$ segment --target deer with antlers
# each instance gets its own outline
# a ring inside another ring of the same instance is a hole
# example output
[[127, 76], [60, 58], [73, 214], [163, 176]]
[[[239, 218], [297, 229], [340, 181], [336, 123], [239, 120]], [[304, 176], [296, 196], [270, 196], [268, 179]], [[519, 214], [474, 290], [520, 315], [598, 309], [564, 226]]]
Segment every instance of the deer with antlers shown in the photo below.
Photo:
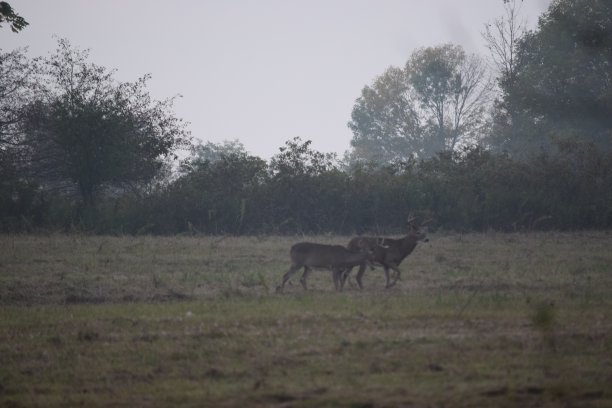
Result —
[[[402, 238], [398, 239], [379, 237], [356, 237], [350, 240], [348, 245], [348, 249], [353, 252], [358, 253], [370, 252], [372, 255], [370, 260], [371, 264], [383, 266], [386, 279], [386, 289], [394, 286], [399, 279], [401, 272], [399, 268], [400, 263], [409, 255], [413, 252], [419, 241], [427, 242], [426, 233], [420, 229], [432, 220], [428, 220], [422, 223], [417, 223], [416, 217], [409, 217], [407, 221], [409, 231], [407, 235]], [[356, 279], [360, 289], [363, 289], [362, 278], [365, 271], [366, 264], [361, 264]], [[349, 267], [342, 273], [342, 284], [347, 279], [353, 267]], [[391, 283], [389, 268], [395, 272], [395, 277]]]

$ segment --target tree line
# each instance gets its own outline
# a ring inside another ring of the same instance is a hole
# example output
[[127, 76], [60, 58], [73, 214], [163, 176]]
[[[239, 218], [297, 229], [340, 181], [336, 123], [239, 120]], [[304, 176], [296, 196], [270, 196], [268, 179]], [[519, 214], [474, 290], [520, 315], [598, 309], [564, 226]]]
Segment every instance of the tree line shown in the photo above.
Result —
[[[409, 213], [433, 218], [438, 227], [460, 231], [611, 228], [612, 220], [612, 5], [602, 0], [554, 0], [532, 31], [525, 31], [519, 18], [519, 2], [505, 1], [505, 15], [485, 26], [483, 37], [491, 53], [488, 59], [467, 54], [459, 45], [447, 44], [414, 50], [403, 67], [391, 67], [360, 91], [348, 124], [354, 136], [343, 158], [313, 150], [309, 140], [289, 139], [269, 161], [250, 155], [239, 141], [194, 144], [184, 122], [172, 112], [173, 99], [155, 100], [147, 92], [148, 75], [129, 83], [116, 81], [113, 71], [90, 62], [88, 53], [59, 38], [57, 50], [46, 58], [28, 58], [24, 50], [0, 51], [0, 230], [7, 232], [47, 230], [100, 233], [215, 234], [400, 232]], [[183, 160], [177, 158], [181, 150], [191, 153]]]

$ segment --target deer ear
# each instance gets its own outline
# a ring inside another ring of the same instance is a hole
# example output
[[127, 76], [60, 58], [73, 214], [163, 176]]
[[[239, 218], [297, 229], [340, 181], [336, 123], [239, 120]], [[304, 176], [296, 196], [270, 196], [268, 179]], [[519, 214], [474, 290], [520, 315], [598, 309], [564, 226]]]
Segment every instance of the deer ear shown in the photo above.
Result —
[[417, 217], [413, 216], [412, 215], [411, 213], [407, 219], [407, 224], [411, 225], [416, 221]]
[[429, 219], [425, 221], [420, 224], [422, 226], [424, 226], [431, 223], [434, 220], [430, 218], [431, 219]]

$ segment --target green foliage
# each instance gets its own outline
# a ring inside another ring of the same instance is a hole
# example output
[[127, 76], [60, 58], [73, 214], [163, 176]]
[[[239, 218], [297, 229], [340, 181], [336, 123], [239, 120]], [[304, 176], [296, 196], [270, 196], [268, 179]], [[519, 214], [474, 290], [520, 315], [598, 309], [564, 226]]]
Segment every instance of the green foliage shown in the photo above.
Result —
[[310, 146], [312, 142], [309, 140], [302, 142], [299, 136], [287, 141], [283, 147], [279, 148], [280, 153], [272, 157], [270, 164], [270, 169], [273, 177], [278, 178], [301, 176], [315, 176], [336, 168], [335, 158], [335, 154], [326, 154], [313, 150]]
[[534, 308], [530, 316], [530, 320], [534, 327], [540, 330], [545, 332], [551, 330], [551, 329], [555, 322], [555, 310], [554, 305], [550, 302], [539, 302]]
[[[349, 124], [354, 136], [343, 164], [333, 155], [313, 150], [310, 140], [290, 139], [269, 162], [249, 154], [238, 140], [190, 146], [185, 126], [171, 111], [173, 100], [154, 101], [146, 90], [148, 75], [132, 83], [116, 82], [113, 71], [88, 62], [88, 52], [73, 48], [66, 40], [60, 40], [56, 52], [45, 59], [28, 60], [22, 49], [0, 54], [0, 231], [50, 230], [145, 234], [215, 234], [401, 232], [408, 213], [434, 218], [437, 226], [458, 231], [611, 228], [612, 222], [612, 128], [610, 77], [612, 49], [612, 7], [601, 0], [553, 1], [535, 30], [521, 35], [520, 25], [509, 28], [516, 16], [515, 2], [507, 6], [507, 16], [487, 31], [490, 47], [496, 51], [501, 92], [493, 110], [493, 125], [489, 126], [486, 112], [489, 84], [480, 59], [451, 44], [415, 50], [403, 68], [391, 67], [362, 91], [354, 106]], [[173, 176], [170, 171], [177, 149], [192, 146], [192, 153]], [[504, 43], [506, 28], [519, 35]]]
[[21, 177], [15, 162], [15, 157], [18, 153], [12, 148], [0, 149], [0, 231], [16, 232], [22, 229], [28, 230], [32, 230], [32, 227], [43, 224], [47, 208], [45, 201], [37, 192], [37, 185]]
[[434, 141], [430, 146], [426, 145], [429, 155], [444, 151], [453, 151], [460, 141], [464, 144], [476, 141], [479, 136], [477, 132], [483, 120], [484, 109], [490, 85], [485, 75], [485, 68], [481, 59], [475, 55], [467, 55], [460, 46], [448, 44], [440, 46], [421, 49], [414, 52], [406, 65], [408, 80], [415, 90], [422, 109], [429, 113], [428, 119], [430, 138]]
[[10, 5], [9, 3], [2, 1], [0, 4], [0, 27], [2, 27], [2, 23], [9, 23], [10, 29], [15, 33], [19, 32], [29, 24], [24, 18], [18, 15]]
[[159, 175], [175, 150], [185, 144], [187, 137], [182, 122], [171, 113], [172, 100], [153, 101], [146, 90], [148, 75], [132, 83], [118, 83], [113, 78], [113, 72], [87, 61], [88, 53], [74, 48], [65, 40], [59, 40], [57, 52], [44, 60], [44, 72], [46, 80], [40, 100], [27, 106], [27, 118], [24, 125], [31, 169], [43, 186], [77, 190], [85, 207], [93, 207], [99, 199], [100, 194], [112, 188], [138, 187], [146, 184]]
[[401, 68], [391, 67], [375, 80], [371, 86], [364, 86], [360, 96], [356, 101], [351, 114], [351, 120], [348, 125], [354, 135], [351, 144], [353, 150], [349, 159], [351, 163], [364, 162], [388, 163], [404, 159], [420, 152], [422, 143], [420, 138], [421, 130], [420, 120], [413, 96], [407, 82], [406, 73]]
[[337, 166], [335, 155], [322, 153], [314, 150], [310, 147], [311, 141], [303, 142], [297, 137], [288, 141], [270, 161], [269, 168], [271, 178], [265, 190], [267, 214], [275, 231], [286, 233], [296, 231], [300, 233], [325, 230], [329, 217], [336, 211], [339, 202], [343, 201], [339, 196], [337, 187], [343, 185], [342, 175]]
[[467, 55], [460, 46], [448, 44], [442, 46], [423, 48], [412, 53], [404, 69], [391, 67], [370, 86], [366, 86], [354, 105], [349, 126], [355, 135], [351, 143], [354, 150], [349, 157], [354, 161], [388, 163], [414, 157], [427, 158], [446, 150], [452, 151], [460, 144], [473, 143], [480, 135], [484, 109], [490, 88], [482, 60], [474, 55]]
[[20, 128], [23, 117], [22, 111], [24, 106], [32, 102], [36, 98], [39, 85], [37, 81], [38, 65], [38, 61], [28, 59], [26, 55], [26, 49], [19, 48], [5, 53], [0, 50], [0, 148], [17, 147], [22, 141], [23, 135]]
[[206, 161], [186, 171], [172, 183], [163, 184], [143, 195], [122, 194], [102, 199], [95, 208], [77, 210], [80, 204], [57, 194], [42, 194], [35, 186], [9, 181], [0, 185], [7, 194], [2, 206], [4, 230], [47, 228], [67, 230], [77, 229], [101, 233], [215, 234], [306, 233], [402, 232], [404, 219], [410, 213], [433, 218], [439, 227], [461, 231], [611, 228], [612, 224], [612, 155], [581, 144], [560, 144], [558, 155], [543, 154], [528, 161], [514, 161], [508, 155], [495, 153], [478, 147], [442, 153], [428, 160], [404, 162], [386, 166], [355, 165], [349, 172], [341, 170], [325, 160], [303, 143], [297, 143], [293, 152], [283, 151], [276, 159], [274, 167], [257, 157], [246, 154], [229, 154], [214, 162]]
[[551, 3], [547, 12], [540, 18], [537, 29], [526, 34], [518, 45], [515, 81], [511, 84], [502, 83], [504, 94], [497, 118], [498, 126], [494, 135], [497, 139], [496, 146], [520, 157], [536, 153], [542, 150], [551, 152], [556, 149], [555, 141], [562, 140], [580, 141], [593, 144], [600, 149], [612, 150], [612, 140], [610, 136], [612, 131], [612, 83], [610, 79], [610, 67], [612, 63], [612, 5], [609, 1], [593, 0], [559, 0]]
[[35, 99], [37, 92], [36, 76], [38, 71], [37, 61], [28, 59], [25, 53], [25, 49], [16, 49], [5, 53], [0, 51], [0, 225], [0, 229], [7, 231], [29, 230], [44, 223], [43, 219], [46, 215], [47, 207], [46, 200], [37, 193], [38, 185], [24, 169], [27, 159], [27, 154], [23, 147], [24, 135], [22, 130], [23, 118], [23, 107]]
[[185, 172], [187, 172], [195, 167], [203, 165], [207, 162], [215, 162], [221, 160], [223, 156], [248, 154], [244, 146], [238, 139], [230, 141], [225, 140], [222, 144], [217, 144], [212, 142], [200, 143], [192, 147], [192, 156], [184, 162], [181, 166]]
[[165, 220], [171, 220], [171, 224], [160, 227], [162, 232], [173, 232], [184, 229], [190, 222], [199, 232], [214, 233], [232, 233], [236, 234], [248, 231], [262, 209], [258, 207], [256, 201], [260, 188], [268, 178], [266, 162], [257, 157], [241, 152], [232, 152], [227, 154], [222, 154], [214, 161], [193, 161], [191, 170], [185, 173], [171, 185], [165, 189], [158, 203], [159, 212], [164, 214], [155, 223], [159, 225]]

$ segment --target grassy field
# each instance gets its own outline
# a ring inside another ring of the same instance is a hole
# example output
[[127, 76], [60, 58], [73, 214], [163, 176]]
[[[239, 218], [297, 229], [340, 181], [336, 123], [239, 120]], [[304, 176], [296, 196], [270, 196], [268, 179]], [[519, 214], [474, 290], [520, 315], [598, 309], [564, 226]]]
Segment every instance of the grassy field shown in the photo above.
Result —
[[[172, 237], [0, 236], [0, 406], [14, 407], [31, 406], [160, 406], [308, 406], [381, 407], [408, 406], [612, 406], [612, 233], [570, 233], [432, 235], [402, 265], [402, 282], [386, 291], [382, 269], [366, 272], [363, 292], [350, 283], [342, 294], [334, 292], [330, 271], [315, 271], [309, 280], [309, 291], [303, 292], [297, 275], [282, 295], [273, 290], [289, 266], [288, 248], [302, 237]], [[347, 244], [349, 237], [322, 236], [305, 238], [310, 241]]]

